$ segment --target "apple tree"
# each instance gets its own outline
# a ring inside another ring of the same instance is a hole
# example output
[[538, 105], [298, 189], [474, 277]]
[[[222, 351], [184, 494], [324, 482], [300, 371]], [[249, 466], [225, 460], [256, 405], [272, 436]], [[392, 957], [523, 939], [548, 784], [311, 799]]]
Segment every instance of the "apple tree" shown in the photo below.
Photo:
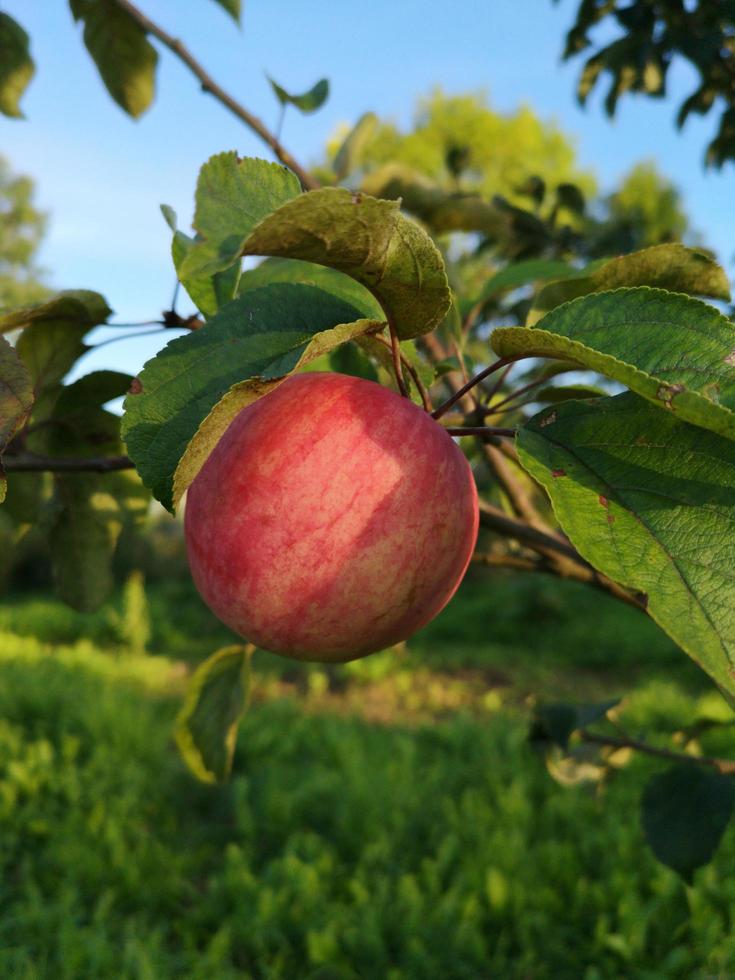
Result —
[[[375, 162], [376, 117], [362, 116], [323, 166], [310, 172], [255, 115], [219, 86], [191, 52], [128, 0], [70, 0], [72, 13], [83, 25], [85, 43], [112, 98], [133, 117], [151, 104], [159, 49], [167, 50], [195, 75], [205, 90], [261, 138], [277, 163], [221, 152], [203, 163], [196, 182], [193, 232], [180, 228], [173, 210], [163, 203], [175, 272], [195, 311], [166, 310], [160, 324], [185, 330], [131, 377], [113, 371], [96, 371], [70, 384], [63, 382], [93, 327], [110, 322], [111, 311], [102, 295], [76, 288], [0, 314], [0, 498], [18, 536], [33, 522], [44, 526], [59, 594], [77, 609], [91, 610], [104, 601], [111, 585], [110, 560], [123, 525], [143, 523], [152, 496], [174, 514], [190, 486], [205, 494], [204, 509], [217, 507], [218, 481], [205, 475], [228, 473], [227, 445], [235, 426], [252, 434], [263, 411], [309, 365], [391, 393], [356, 403], [366, 431], [389, 428], [402, 399], [446, 448], [467, 460], [478, 492], [479, 539], [471, 560], [489, 566], [548, 574], [584, 583], [650, 616], [706, 672], [730, 705], [735, 704], [735, 326], [725, 311], [731, 295], [725, 273], [709, 253], [671, 240], [610, 258], [592, 247], [584, 188], [568, 179], [551, 184], [532, 172], [510, 197], [463, 185], [462, 174], [473, 163], [466, 147], [447, 143], [442, 170], [426, 175], [400, 159]], [[573, 754], [577, 745], [595, 746], [602, 766], [621, 746], [662, 758], [669, 766], [642, 793], [642, 826], [656, 855], [687, 878], [712, 855], [733, 811], [735, 763], [685, 750], [657, 747], [609, 725], [614, 701], [599, 705], [541, 705], [532, 723], [532, 738], [552, 751]], [[210, 782], [229, 773], [239, 718], [246, 706], [252, 639], [273, 634], [268, 622], [242, 643], [217, 652], [196, 670], [178, 722], [177, 741], [193, 772]], [[33, 71], [28, 38], [20, 25], [0, 14], [0, 109], [13, 116]], [[329, 94], [325, 80], [295, 96], [272, 83], [282, 110], [313, 112]], [[390, 567], [374, 562], [370, 589], [391, 613]], [[358, 656], [376, 647], [368, 634], [346, 652]], [[278, 429], [279, 446], [287, 444], [294, 408]], [[122, 420], [103, 406], [125, 393]], [[290, 514], [270, 514], [275, 539]], [[237, 20], [239, 0], [218, 0]], [[243, 272], [246, 256], [263, 260]], [[353, 574], [347, 556], [339, 574]], [[406, 505], [406, 526], [416, 518]]]

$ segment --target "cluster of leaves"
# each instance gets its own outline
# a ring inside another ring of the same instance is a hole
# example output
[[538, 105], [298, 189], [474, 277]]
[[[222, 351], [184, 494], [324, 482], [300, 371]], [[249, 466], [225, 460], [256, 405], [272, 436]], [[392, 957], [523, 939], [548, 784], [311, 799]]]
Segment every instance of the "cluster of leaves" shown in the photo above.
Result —
[[[608, 780], [630, 760], [633, 748], [675, 760], [674, 764], [650, 777], [641, 794], [640, 815], [643, 834], [657, 859], [675, 871], [691, 885], [694, 871], [711, 861], [731, 818], [735, 802], [734, 763], [716, 759], [703, 759], [698, 755], [649, 746], [629, 736], [615, 717], [620, 700], [594, 704], [545, 704], [536, 708], [530, 731], [531, 742], [544, 753], [549, 771], [558, 782], [567, 785]], [[704, 718], [680, 734], [680, 743], [687, 749], [705, 730], [733, 723]], [[613, 735], [590, 731], [589, 727], [597, 722], [612, 720]]]
[[[131, 4], [114, 0], [68, 0], [71, 13], [75, 21], [83, 24], [83, 41], [98, 70], [101, 79], [112, 99], [131, 117], [138, 118], [150, 108], [155, 96], [158, 53], [151, 41], [151, 34], [166, 43], [178, 43], [171, 39], [161, 37], [147, 17]], [[9, 14], [0, 13], [0, 112], [14, 118], [23, 118], [20, 101], [35, 73], [35, 64], [31, 54], [29, 35]], [[282, 108], [292, 105], [304, 113], [314, 112], [322, 106], [329, 94], [328, 79], [321, 79], [309, 90], [301, 94], [287, 92], [278, 82], [268, 78], [274, 93]], [[241, 20], [242, 0], [215, 0], [237, 23]]]
[[57, 461], [57, 470], [50, 479], [44, 473], [20, 472], [14, 474], [6, 500], [7, 480], [0, 466], [0, 501], [4, 501], [2, 519], [12, 542], [17, 543], [33, 528], [42, 528], [50, 554], [58, 593], [76, 609], [93, 610], [106, 598], [112, 585], [111, 559], [123, 525], [137, 523], [147, 512], [149, 497], [133, 472], [102, 473], [65, 471], [64, 463], [100, 457], [114, 460], [123, 454], [118, 416], [103, 406], [127, 392], [132, 377], [115, 371], [95, 371], [70, 384], [63, 384], [64, 377], [88, 348], [84, 338], [97, 325], [105, 322], [111, 313], [103, 297], [94, 292], [79, 290], [61, 292], [42, 304], [0, 315], [0, 454], [6, 454], [9, 466], [33, 459], [49, 457]]
[[[700, 76], [695, 89], [681, 104], [675, 121], [680, 129], [692, 112], [704, 115], [714, 108], [721, 109], [718, 131], [707, 148], [706, 163], [718, 167], [735, 158], [735, 5], [729, 0], [697, 0], [693, 3], [685, 3], [680, 0], [611, 0], [581, 0], [574, 23], [567, 35], [563, 58], [568, 59], [587, 53], [577, 88], [578, 99], [583, 105], [604, 73], [611, 77], [604, 103], [607, 114], [613, 117], [620, 97], [628, 92], [641, 93], [651, 97], [664, 97], [667, 73], [676, 57], [685, 58]], [[589, 33], [602, 22], [614, 22], [621, 34], [589, 55], [589, 50], [594, 45]]]

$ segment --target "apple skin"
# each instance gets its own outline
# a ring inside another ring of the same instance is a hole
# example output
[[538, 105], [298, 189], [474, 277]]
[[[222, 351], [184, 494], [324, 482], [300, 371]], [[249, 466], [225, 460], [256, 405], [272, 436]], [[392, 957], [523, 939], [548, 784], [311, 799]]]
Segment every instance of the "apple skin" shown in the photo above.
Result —
[[217, 617], [256, 646], [299, 660], [345, 663], [404, 640], [433, 619], [450, 600], [465, 573], [476, 542], [479, 520], [476, 486], [467, 460], [449, 435], [425, 411], [381, 385], [350, 376], [317, 372], [293, 375], [268, 394], [239, 412], [187, 491], [185, 530], [190, 567], [198, 591]]

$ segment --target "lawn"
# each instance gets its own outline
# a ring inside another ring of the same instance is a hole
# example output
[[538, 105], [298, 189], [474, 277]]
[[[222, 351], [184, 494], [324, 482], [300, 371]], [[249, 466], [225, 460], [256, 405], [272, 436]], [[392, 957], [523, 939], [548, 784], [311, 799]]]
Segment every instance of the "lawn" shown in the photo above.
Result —
[[[148, 588], [152, 633], [147, 656], [131, 653], [122, 602], [90, 617], [79, 616], [42, 594], [17, 594], [0, 609], [0, 976], [21, 980], [229, 980], [233, 978], [389, 978], [524, 978], [723, 978], [735, 972], [734, 881], [735, 835], [730, 828], [713, 863], [698, 873], [692, 889], [655, 861], [642, 840], [637, 810], [645, 775], [662, 767], [650, 759], [635, 759], [602, 787], [593, 782], [559, 785], [527, 739], [529, 707], [536, 700], [625, 697], [621, 716], [627, 727], [656, 740], [703, 715], [727, 718], [727, 710], [700, 672], [643, 616], [578, 586], [488, 574], [472, 575], [447, 611], [405, 649], [337, 668], [295, 665], [258, 651], [252, 706], [242, 725], [232, 781], [222, 788], [201, 787], [186, 772], [170, 740], [171, 727], [191, 665], [232, 638], [206, 611], [183, 578]], [[702, 749], [735, 756], [735, 739], [726, 728], [703, 736]]]

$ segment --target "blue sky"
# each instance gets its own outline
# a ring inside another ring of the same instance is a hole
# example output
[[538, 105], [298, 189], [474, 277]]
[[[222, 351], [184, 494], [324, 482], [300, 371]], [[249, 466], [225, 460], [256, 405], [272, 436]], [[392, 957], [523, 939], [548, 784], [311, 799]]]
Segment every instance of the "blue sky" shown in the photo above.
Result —
[[[653, 158], [681, 190], [692, 221], [732, 271], [735, 168], [706, 172], [701, 159], [715, 120], [693, 117], [681, 135], [672, 126], [677, 104], [694, 86], [694, 75], [683, 65], [671, 75], [667, 100], [623, 99], [613, 124], [603, 116], [598, 95], [584, 111], [577, 106], [573, 95], [578, 66], [559, 63], [563, 34], [571, 21], [578, 0], [454, 0], [453, 5], [404, 0], [336, 4], [330, 0], [247, 0], [240, 30], [213, 0], [135, 0], [147, 14], [186, 43], [220, 83], [273, 127], [278, 109], [265, 77], [266, 71], [291, 91], [303, 91], [321, 76], [329, 76], [332, 92], [327, 105], [307, 118], [289, 111], [283, 140], [304, 162], [314, 161], [337, 124], [353, 121], [367, 109], [408, 124], [417, 98], [438, 84], [447, 92], [486, 90], [495, 109], [511, 110], [527, 102], [543, 117], [557, 122], [576, 141], [580, 163], [595, 170], [604, 191], [640, 158]], [[105, 294], [120, 321], [150, 319], [169, 304], [174, 281], [169, 255], [169, 233], [157, 207], [162, 201], [175, 206], [182, 226], [190, 221], [197, 170], [208, 155], [233, 148], [243, 155], [268, 156], [258, 140], [200, 87], [168, 51], [160, 50], [157, 102], [141, 120], [133, 122], [109, 99], [81, 42], [80, 31], [63, 0], [5, 0], [3, 8], [29, 31], [38, 71], [24, 101], [26, 121], [0, 119], [0, 148], [15, 168], [36, 178], [39, 204], [50, 213], [50, 227], [41, 257], [55, 287], [92, 288]], [[134, 371], [171, 336], [164, 334], [104, 347], [84, 358], [83, 371], [104, 366]], [[98, 340], [112, 335], [98, 330]]]

